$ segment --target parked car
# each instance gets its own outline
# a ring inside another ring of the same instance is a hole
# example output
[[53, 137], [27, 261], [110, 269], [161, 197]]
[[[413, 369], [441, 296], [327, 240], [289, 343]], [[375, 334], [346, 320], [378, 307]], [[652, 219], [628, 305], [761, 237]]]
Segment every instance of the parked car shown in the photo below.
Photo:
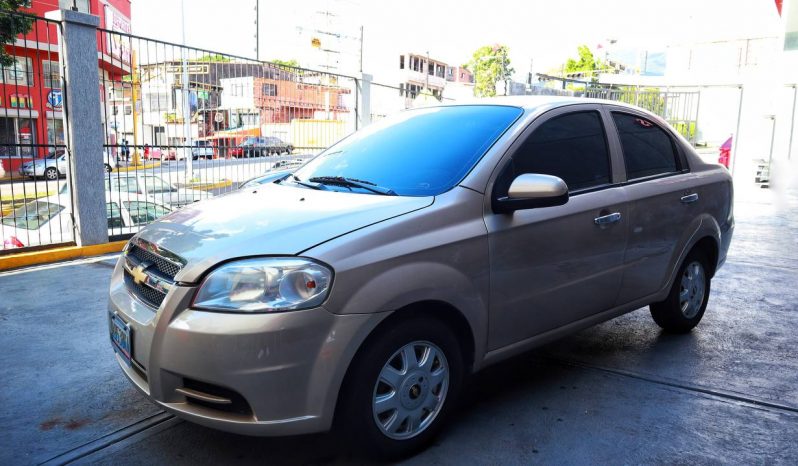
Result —
[[284, 178], [292, 173], [292, 170], [280, 170], [276, 171], [272, 171], [257, 177], [251, 179], [246, 181], [239, 186], [239, 188], [248, 188], [257, 187], [264, 184], [271, 183]]
[[193, 141], [193, 145], [191, 151], [193, 160], [196, 160], [200, 158], [212, 159], [214, 155], [214, 149], [211, 141], [197, 140], [199, 141]]
[[147, 160], [174, 161], [178, 161], [186, 159], [185, 153], [187, 151], [183, 148], [164, 148], [154, 147], [149, 151]]
[[[67, 242], [72, 241], [73, 226], [70, 197], [64, 194], [68, 192], [62, 189], [60, 194], [28, 202], [8, 215], [0, 218], [0, 229], [3, 239], [2, 249], [9, 249]], [[140, 195], [126, 193], [122, 194], [106, 192], [106, 210], [109, 235], [119, 235], [135, 233], [145, 224], [171, 212], [171, 208]]]
[[131, 172], [114, 174], [106, 178], [106, 190], [117, 193], [133, 193], [143, 195], [155, 201], [160, 202], [175, 208], [213, 197], [211, 193], [205, 191], [176, 187], [162, 178], [144, 171], [140, 173]]
[[293, 145], [285, 142], [276, 137], [247, 137], [238, 147], [230, 148], [232, 156], [241, 157], [256, 157], [280, 154], [284, 153], [291, 154], [294, 149]]
[[393, 458], [412, 453], [429, 444], [452, 412], [469, 374], [533, 347], [648, 305], [654, 321], [667, 332], [688, 332], [699, 323], [707, 307], [712, 277], [725, 260], [733, 232], [732, 181], [727, 169], [703, 162], [687, 141], [660, 118], [637, 107], [605, 101], [565, 97], [537, 97], [415, 109], [377, 122], [332, 146], [285, 179], [187, 207], [142, 230], [128, 244], [113, 273], [110, 286], [109, 325], [118, 363], [133, 385], [162, 408], [182, 418], [214, 428], [250, 435], [290, 435], [340, 429], [342, 438], [374, 455]]
[[[43, 159], [36, 159], [22, 164], [19, 169], [19, 175], [26, 176], [32, 178], [38, 178], [42, 177], [48, 180], [55, 180], [66, 175], [68, 168], [67, 154], [61, 151], [50, 154]], [[117, 166], [115, 157], [111, 157], [106, 150], [104, 153], [103, 167], [106, 172], [111, 172]]]

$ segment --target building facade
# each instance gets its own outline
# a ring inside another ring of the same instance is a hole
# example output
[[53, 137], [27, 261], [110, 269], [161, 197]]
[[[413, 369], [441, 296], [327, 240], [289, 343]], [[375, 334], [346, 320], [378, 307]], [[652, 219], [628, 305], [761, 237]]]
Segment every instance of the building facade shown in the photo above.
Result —
[[[62, 148], [64, 141], [63, 96], [57, 29], [55, 24], [37, 20], [28, 34], [19, 35], [13, 43], [5, 45], [5, 49], [15, 60], [11, 66], [0, 68], [0, 161], [7, 172], [16, 169], [23, 161], [45, 156]], [[77, 0], [78, 11], [98, 16], [100, 20], [100, 27], [112, 31], [130, 33], [130, 0]], [[98, 43], [98, 64], [103, 82], [117, 81], [129, 71], [130, 52], [124, 40], [111, 40], [111, 35], [103, 35], [106, 40]], [[72, 8], [73, 0], [33, 0], [20, 12], [42, 17], [49, 11]], [[105, 92], [101, 85], [99, 91], [104, 101]]]

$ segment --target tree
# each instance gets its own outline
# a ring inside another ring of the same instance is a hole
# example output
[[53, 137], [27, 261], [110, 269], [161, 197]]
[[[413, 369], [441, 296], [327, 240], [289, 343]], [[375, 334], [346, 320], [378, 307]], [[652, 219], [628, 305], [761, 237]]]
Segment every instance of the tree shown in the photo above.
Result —
[[509, 79], [514, 71], [510, 66], [511, 62], [508, 56], [508, 46], [497, 44], [495, 45], [488, 45], [478, 48], [473, 54], [472, 58], [464, 67], [473, 73], [475, 78], [475, 95], [480, 97], [496, 96], [496, 81]]
[[595, 57], [590, 49], [587, 45], [580, 45], [578, 48], [578, 59], [568, 58], [564, 66], [565, 77], [577, 75], [581, 75], [590, 79], [594, 82], [598, 80], [598, 75], [597, 71], [605, 68], [604, 63]]
[[26, 2], [26, 0], [0, 0], [0, 65], [8, 67], [14, 65], [15, 59], [5, 50], [5, 44], [12, 44], [17, 35], [29, 32], [33, 24], [33, 19], [29, 17], [21, 15], [7, 14], [21, 8]]

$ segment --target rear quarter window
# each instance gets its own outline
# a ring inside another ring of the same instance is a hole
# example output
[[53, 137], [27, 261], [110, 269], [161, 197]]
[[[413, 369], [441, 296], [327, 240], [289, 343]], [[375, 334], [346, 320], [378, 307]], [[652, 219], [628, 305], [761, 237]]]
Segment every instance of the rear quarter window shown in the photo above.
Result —
[[612, 116], [621, 142], [628, 180], [631, 180], [678, 172], [680, 168], [675, 145], [671, 137], [657, 124], [647, 119], [635, 115], [617, 112], [613, 112]]

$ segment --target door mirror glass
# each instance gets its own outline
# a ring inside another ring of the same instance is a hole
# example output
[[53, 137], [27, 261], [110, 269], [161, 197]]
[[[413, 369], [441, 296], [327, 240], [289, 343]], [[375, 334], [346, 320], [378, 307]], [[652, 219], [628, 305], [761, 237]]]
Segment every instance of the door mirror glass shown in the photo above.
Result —
[[568, 186], [561, 178], [549, 175], [527, 173], [517, 176], [512, 182], [508, 190], [508, 195], [494, 200], [493, 207], [496, 212], [503, 213], [526, 209], [562, 205], [568, 202], [569, 195]]

